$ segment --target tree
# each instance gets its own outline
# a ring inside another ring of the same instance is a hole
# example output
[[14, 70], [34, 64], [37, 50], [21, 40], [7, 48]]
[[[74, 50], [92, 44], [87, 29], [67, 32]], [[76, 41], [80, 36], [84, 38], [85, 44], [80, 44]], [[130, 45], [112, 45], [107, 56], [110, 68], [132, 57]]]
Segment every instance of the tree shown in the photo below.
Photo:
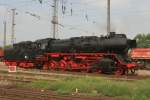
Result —
[[145, 35], [147, 34], [139, 34], [135, 36], [135, 38], [137, 42], [137, 47], [142, 48], [150, 48], [150, 32], [149, 34]]

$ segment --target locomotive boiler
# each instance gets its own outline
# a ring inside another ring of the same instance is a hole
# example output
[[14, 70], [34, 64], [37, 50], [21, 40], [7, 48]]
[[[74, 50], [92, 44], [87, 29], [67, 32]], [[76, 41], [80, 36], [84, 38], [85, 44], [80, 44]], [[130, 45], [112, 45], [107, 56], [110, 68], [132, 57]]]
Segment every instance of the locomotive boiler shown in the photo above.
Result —
[[82, 37], [77, 37], [69, 39], [65, 39], [61, 40], [59, 39], [52, 41], [51, 40], [47, 46], [48, 51], [51, 52], [55, 52], [70, 53], [74, 52], [77, 53], [92, 53], [105, 52], [103, 53], [107, 52], [122, 53], [128, 52], [126, 51], [130, 48], [136, 47], [136, 41], [134, 40], [127, 39], [126, 35], [122, 34], [119, 34], [111, 33], [111, 35], [103, 37], [90, 36]]

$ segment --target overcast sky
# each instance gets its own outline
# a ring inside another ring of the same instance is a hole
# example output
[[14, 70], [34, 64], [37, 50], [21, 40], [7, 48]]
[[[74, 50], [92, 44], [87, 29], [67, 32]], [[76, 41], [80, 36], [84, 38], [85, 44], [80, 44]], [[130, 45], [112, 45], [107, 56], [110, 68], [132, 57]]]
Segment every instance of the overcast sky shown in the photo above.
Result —
[[[37, 39], [51, 37], [52, 35], [51, 23], [52, 11], [53, 0], [43, 0], [43, 3], [41, 4], [36, 0], [0, 0], [0, 45], [2, 45], [3, 29], [3, 21], [6, 20], [7, 22], [7, 44], [11, 43], [10, 42], [11, 24], [11, 17], [12, 13], [11, 10], [12, 8], [16, 8], [17, 15], [15, 21], [16, 21], [15, 32], [16, 41], [35, 40]], [[78, 36], [94, 35], [98, 36], [107, 34], [106, 33], [106, 21], [107, 17], [106, 16], [107, 0], [59, 0], [59, 23], [65, 27], [59, 26], [59, 32], [57, 35], [58, 38], [66, 38]], [[129, 37], [133, 38], [137, 33], [150, 33], [150, 0], [111, 0], [111, 29], [112, 31], [116, 31], [118, 33], [124, 33]], [[62, 13], [62, 5], [66, 7], [65, 14]], [[29, 13], [39, 16], [40, 16], [40, 19], [36, 17], [32, 16]], [[71, 8], [73, 12], [71, 16]]]

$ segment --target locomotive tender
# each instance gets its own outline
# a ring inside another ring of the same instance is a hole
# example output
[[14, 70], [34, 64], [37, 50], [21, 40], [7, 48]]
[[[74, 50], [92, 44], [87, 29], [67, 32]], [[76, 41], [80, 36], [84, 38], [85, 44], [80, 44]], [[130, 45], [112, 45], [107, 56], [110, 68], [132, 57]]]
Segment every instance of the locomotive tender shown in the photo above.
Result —
[[126, 35], [124, 34], [116, 34], [113, 32], [108, 36], [102, 37], [92, 36], [80, 37], [76, 37], [68, 39], [56, 39], [48, 38], [35, 41], [34, 42], [30, 41], [23, 42], [17, 43], [13, 45], [13, 48], [5, 49], [5, 53], [4, 60], [5, 64], [11, 66], [9, 65], [19, 66], [25, 68], [34, 68], [56, 70], [64, 70], [77, 71], [96, 72], [109, 73], [124, 74], [130, 70], [133, 74], [134, 73], [136, 68], [136, 65], [130, 62], [127, 56], [127, 53], [129, 49], [136, 47], [136, 41], [134, 40], [127, 39]]

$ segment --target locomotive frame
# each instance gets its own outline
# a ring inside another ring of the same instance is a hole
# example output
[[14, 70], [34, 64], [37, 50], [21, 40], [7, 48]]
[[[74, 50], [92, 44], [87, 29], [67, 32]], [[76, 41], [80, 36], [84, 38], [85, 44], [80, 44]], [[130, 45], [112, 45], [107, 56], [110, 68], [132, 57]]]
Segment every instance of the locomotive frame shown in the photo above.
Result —
[[137, 66], [136, 65], [132, 63], [128, 63], [118, 58], [118, 54], [112, 53], [47, 53], [45, 54], [36, 56], [36, 59], [31, 61], [31, 60], [10, 60], [6, 60], [4, 61], [6, 65], [11, 66], [18, 66], [22, 68], [35, 68], [47, 70], [56, 70], [67, 71], [65, 70], [74, 71], [93, 72], [94, 72], [110, 74], [114, 73], [117, 75], [123, 75], [129, 72], [130, 70], [134, 75]]

